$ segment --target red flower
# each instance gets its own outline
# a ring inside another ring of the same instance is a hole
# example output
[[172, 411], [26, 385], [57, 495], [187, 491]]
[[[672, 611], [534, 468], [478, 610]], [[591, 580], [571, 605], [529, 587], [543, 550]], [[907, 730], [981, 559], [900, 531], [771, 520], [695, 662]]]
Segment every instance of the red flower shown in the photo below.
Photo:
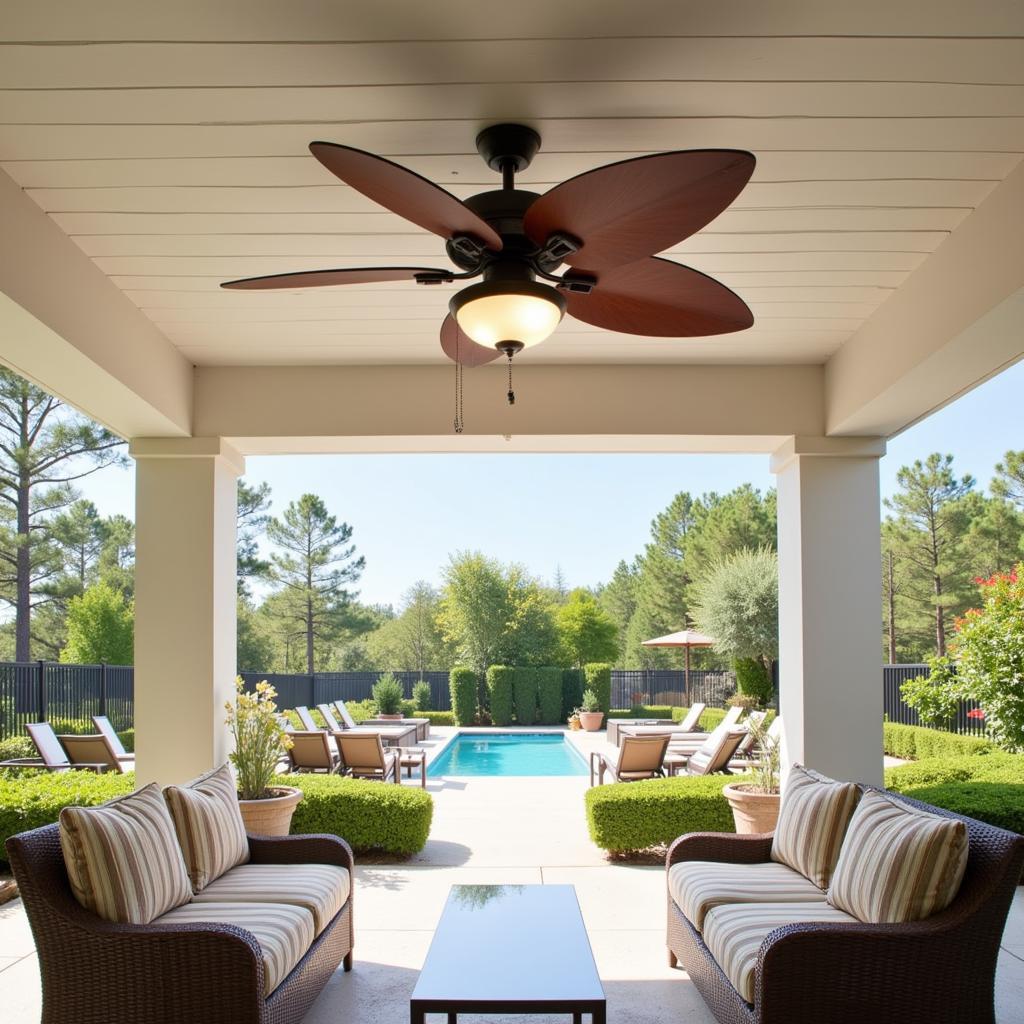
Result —
[[973, 709], [967, 712], [967, 717], [971, 719], [982, 719], [986, 718], [984, 710], [980, 709]]

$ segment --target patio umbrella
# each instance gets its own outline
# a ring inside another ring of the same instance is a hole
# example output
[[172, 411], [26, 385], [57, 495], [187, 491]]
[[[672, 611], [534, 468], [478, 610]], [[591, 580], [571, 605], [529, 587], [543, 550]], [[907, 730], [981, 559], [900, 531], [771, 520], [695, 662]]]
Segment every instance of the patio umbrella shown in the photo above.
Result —
[[690, 688], [689, 684], [690, 666], [690, 650], [695, 647], [709, 647], [714, 646], [716, 640], [695, 630], [686, 629], [663, 636], [641, 642], [644, 647], [680, 647], [685, 649], [685, 674], [686, 700], [690, 701]]

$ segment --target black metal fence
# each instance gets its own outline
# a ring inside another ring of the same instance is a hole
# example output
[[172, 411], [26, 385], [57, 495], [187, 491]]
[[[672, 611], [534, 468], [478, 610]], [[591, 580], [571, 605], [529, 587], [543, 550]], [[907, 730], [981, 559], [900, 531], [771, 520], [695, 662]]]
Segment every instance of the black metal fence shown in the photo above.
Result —
[[[58, 732], [88, 730], [92, 714], [106, 714], [119, 731], [134, 726], [134, 671], [131, 666], [69, 665], [47, 662], [0, 662], [0, 739], [24, 733], [25, 722], [52, 721]], [[687, 706], [697, 700], [713, 706], [720, 705], [735, 690], [735, 678], [732, 672], [693, 670], [688, 675], [682, 670], [612, 670], [612, 707], [627, 708], [636, 702], [652, 705]], [[302, 674], [241, 673], [249, 687], [266, 678], [277, 690], [280, 707], [310, 706], [334, 700], [359, 701], [369, 698], [379, 671]], [[917, 713], [903, 702], [899, 688], [905, 680], [929, 672], [925, 664], [883, 666], [884, 714], [890, 722], [921, 725]], [[451, 710], [447, 672], [425, 672], [422, 677], [430, 686], [434, 710]], [[984, 719], [968, 716], [977, 706], [972, 702], [963, 702], [951, 727], [964, 734], [984, 735]], [[403, 685], [408, 700], [420, 675], [414, 672], [394, 672]]]

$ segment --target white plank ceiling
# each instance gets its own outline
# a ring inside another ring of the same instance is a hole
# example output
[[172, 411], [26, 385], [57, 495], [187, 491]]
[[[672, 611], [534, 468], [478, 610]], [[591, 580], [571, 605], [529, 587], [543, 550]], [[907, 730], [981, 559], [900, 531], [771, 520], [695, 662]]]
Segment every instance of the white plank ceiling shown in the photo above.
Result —
[[1024, 156], [1024, 2], [943, 0], [832, 2], [738, 0], [567, 4], [300, 0], [42, 2], [3, 5], [0, 21], [0, 165], [195, 364], [443, 363], [436, 333], [454, 286], [383, 285], [273, 293], [228, 293], [217, 286], [227, 278], [316, 268], [405, 263], [445, 266], [443, 241], [383, 210], [332, 178], [306, 151], [310, 140], [324, 139], [366, 148], [401, 162], [463, 197], [498, 185], [473, 148], [479, 128], [503, 120], [521, 120], [541, 132], [544, 147], [519, 185], [538, 191], [602, 163], [661, 150], [723, 146], [750, 149], [759, 159], [754, 179], [730, 210], [666, 255], [720, 278], [747, 299], [757, 319], [750, 331], [709, 339], [651, 339], [609, 334], [567, 318], [553, 338], [524, 357], [537, 362], [823, 362], [932, 253]]

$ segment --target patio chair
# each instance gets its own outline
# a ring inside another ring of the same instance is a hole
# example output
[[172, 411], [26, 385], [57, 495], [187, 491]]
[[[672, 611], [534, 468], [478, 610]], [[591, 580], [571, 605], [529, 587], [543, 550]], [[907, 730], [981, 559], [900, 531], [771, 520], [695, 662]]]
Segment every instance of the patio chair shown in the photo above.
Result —
[[121, 740], [108, 717], [104, 715], [93, 715], [92, 720], [99, 733], [106, 736], [118, 760], [124, 762], [134, 762], [135, 754], [126, 751]]
[[[729, 766], [731, 770], [744, 770], [761, 764], [762, 752], [759, 750], [751, 750], [747, 755], [742, 755], [739, 750], [736, 756], [731, 760]], [[768, 739], [777, 743], [782, 741], [782, 717], [777, 714], [769, 726], [767, 732]]]
[[125, 768], [107, 737], [100, 733], [84, 735], [72, 734], [63, 734], [56, 737], [66, 752], [68, 760], [73, 768], [84, 767], [101, 771], [110, 771], [124, 774]]
[[668, 735], [655, 736], [629, 737], [624, 739], [614, 760], [599, 751], [592, 751], [590, 761], [590, 785], [603, 784], [606, 774], [610, 774], [615, 782], [628, 782], [654, 778], [664, 775], [663, 761], [668, 745]]
[[294, 710], [296, 715], [299, 719], [303, 730], [310, 731], [315, 731], [322, 728], [316, 724], [307, 706], [299, 705]]
[[745, 725], [726, 725], [722, 723], [695, 752], [669, 750], [665, 761], [672, 775], [681, 769], [688, 775], [700, 776], [721, 773], [731, 774], [730, 763], [743, 739], [749, 732]]
[[[414, 717], [405, 717], [400, 720], [375, 718], [367, 719], [360, 723], [355, 722], [344, 701], [338, 700], [332, 704], [341, 720], [343, 728], [350, 728], [365, 727], [369, 725], [389, 727], [401, 726], [405, 727], [416, 726], [416, 742], [426, 740], [429, 736], [430, 720], [426, 718]], [[322, 709], [323, 705], [318, 705], [318, 709]]]
[[375, 733], [358, 733], [344, 731], [334, 734], [340, 755], [340, 763], [339, 772], [357, 778], [392, 781], [400, 785], [400, 754], [396, 751], [385, 750], [380, 736]]
[[754, 733], [749, 727], [750, 723], [758, 727], [767, 717], [767, 712], [761, 711], [751, 711], [748, 715], [744, 723], [747, 730], [735, 752], [734, 759], [748, 759], [754, 751], [754, 746], [756, 741]]
[[292, 744], [287, 753], [292, 772], [317, 772], [332, 773], [338, 770], [339, 758], [333, 747], [330, 734], [323, 730], [315, 729], [309, 730], [287, 732]]
[[36, 758], [16, 758], [0, 761], [0, 768], [34, 769], [53, 771], [66, 771], [73, 768], [103, 772], [108, 766], [106, 757], [94, 763], [72, 763], [49, 723], [27, 723], [26, 729], [40, 756]]
[[386, 746], [410, 746], [409, 740], [415, 742], [419, 734], [419, 728], [408, 719], [397, 720], [369, 720], [362, 723], [356, 723], [342, 701], [338, 701], [333, 704], [342, 719], [342, 728], [333, 732], [336, 737], [343, 733], [353, 732], [366, 735], [379, 735]]
[[[685, 730], [676, 724], [669, 727], [635, 725], [628, 723], [622, 723], [618, 731], [620, 745], [625, 736], [632, 736], [669, 735], [672, 748], [682, 745], [694, 750], [713, 733], [696, 732]], [[744, 711], [743, 707], [733, 706], [728, 709], [725, 716], [716, 728], [734, 725], [738, 722]]]

